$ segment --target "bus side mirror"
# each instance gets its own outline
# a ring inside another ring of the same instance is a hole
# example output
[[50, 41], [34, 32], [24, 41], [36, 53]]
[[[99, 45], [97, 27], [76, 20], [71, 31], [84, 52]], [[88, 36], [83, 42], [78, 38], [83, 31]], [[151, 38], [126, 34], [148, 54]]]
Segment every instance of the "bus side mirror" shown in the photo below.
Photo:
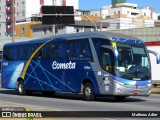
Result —
[[155, 55], [156, 57], [157, 64], [160, 64], [160, 56], [157, 52], [150, 50], [148, 50], [148, 52]]

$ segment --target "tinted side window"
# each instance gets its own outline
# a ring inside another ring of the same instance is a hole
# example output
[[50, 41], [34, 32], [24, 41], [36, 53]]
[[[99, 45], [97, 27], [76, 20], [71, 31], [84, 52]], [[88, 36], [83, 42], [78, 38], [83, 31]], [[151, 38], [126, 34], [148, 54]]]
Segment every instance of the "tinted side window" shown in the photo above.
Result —
[[[31, 45], [31, 49], [30, 47], [31, 51], [31, 55], [35, 52], [40, 45], [41, 44], [35, 44]], [[33, 59], [41, 59], [42, 57], [42, 50], [40, 49], [36, 54]]]
[[89, 60], [93, 60], [92, 54], [89, 42], [89, 40], [85, 40], [84, 43], [84, 55], [85, 59]]
[[11, 52], [11, 47], [4, 47], [3, 52], [3, 59], [7, 60], [11, 60], [11, 56], [10, 58]]
[[59, 49], [60, 47], [59, 42], [52, 42], [50, 45], [50, 58], [57, 58], [58, 57]]
[[23, 60], [24, 59], [23, 56], [24, 58], [23, 47], [19, 45], [20, 46], [12, 46], [11, 49], [11, 60]]
[[74, 53], [75, 49], [74, 51], [75, 47], [75, 41], [70, 41], [69, 43], [68, 56], [69, 60], [70, 58], [74, 58]]
[[23, 59], [25, 60], [29, 59], [32, 53], [31, 48], [31, 46], [29, 45], [24, 45], [23, 47], [22, 45], [23, 51]]
[[105, 45], [111, 45], [110, 40], [105, 39], [101, 38], [92, 38], [93, 43], [98, 57], [100, 61], [100, 59], [102, 51], [102, 47], [100, 46]]
[[93, 60], [92, 54], [90, 46], [89, 41], [88, 39], [79, 39], [81, 40], [77, 40], [75, 46], [75, 55], [76, 59], [87, 60]]
[[77, 40], [75, 43], [75, 57], [78, 58], [84, 58], [84, 50], [83, 52], [84, 45], [83, 47], [84, 43], [83, 44], [84, 40]]
[[67, 56], [68, 48], [69, 46], [69, 42], [65, 41], [61, 42], [60, 41], [59, 54], [59, 58], [66, 58]]

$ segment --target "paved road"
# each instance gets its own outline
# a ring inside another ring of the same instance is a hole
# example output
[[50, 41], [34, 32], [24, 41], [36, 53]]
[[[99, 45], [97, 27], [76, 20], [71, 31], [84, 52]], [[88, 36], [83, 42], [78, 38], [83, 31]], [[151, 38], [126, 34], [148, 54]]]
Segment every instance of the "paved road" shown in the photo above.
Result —
[[[59, 93], [53, 96], [49, 97], [44, 97], [39, 93], [29, 96], [18, 96], [15, 90], [11, 90], [5, 89], [0, 88], [0, 106], [10, 105], [15, 106], [27, 107], [28, 109], [37, 110], [42, 110], [47, 111], [45, 110], [54, 111], [160, 111], [160, 95], [153, 94], [149, 97], [140, 97], [136, 96], [128, 97], [125, 101], [121, 102], [117, 102], [114, 98], [115, 97], [100, 97], [95, 100], [97, 101], [90, 101], [92, 102], [84, 101], [82, 95], [69, 94], [65, 94]], [[107, 118], [110, 120], [113, 120], [109, 118]], [[117, 118], [114, 119], [117, 120]]]
[[112, 111], [145, 111], [143, 110], [150, 111], [160, 111], [160, 95], [153, 94], [149, 97], [141, 97], [135, 96], [129, 97], [123, 102], [119, 102], [115, 101], [114, 97], [100, 97], [95, 100], [97, 101], [90, 101], [92, 102], [84, 101], [82, 96], [81, 95], [69, 94], [57, 94], [53, 96], [49, 97], [44, 97], [40, 94], [36, 94], [29, 96], [21, 96], [17, 95], [15, 90], [9, 90], [0, 88], [0, 101], [11, 102], [20, 104], [31, 105], [35, 106], [48, 107], [49, 109], [67, 111]]

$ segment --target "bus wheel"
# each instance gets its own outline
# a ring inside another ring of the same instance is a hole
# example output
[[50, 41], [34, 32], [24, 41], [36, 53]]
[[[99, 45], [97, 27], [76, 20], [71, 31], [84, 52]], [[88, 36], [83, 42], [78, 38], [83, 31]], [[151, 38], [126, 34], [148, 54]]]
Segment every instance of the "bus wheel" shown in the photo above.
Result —
[[126, 96], [115, 96], [116, 101], [124, 101], [126, 98]]
[[18, 94], [20, 95], [24, 95], [25, 94], [24, 85], [23, 81], [19, 81], [18, 83], [18, 87], [17, 91], [18, 89]]
[[92, 83], [86, 82], [88, 83], [84, 84], [84, 87], [83, 92], [84, 98], [86, 101], [90, 101], [94, 100], [94, 96], [95, 97], [93, 92], [93, 88], [91, 84]]

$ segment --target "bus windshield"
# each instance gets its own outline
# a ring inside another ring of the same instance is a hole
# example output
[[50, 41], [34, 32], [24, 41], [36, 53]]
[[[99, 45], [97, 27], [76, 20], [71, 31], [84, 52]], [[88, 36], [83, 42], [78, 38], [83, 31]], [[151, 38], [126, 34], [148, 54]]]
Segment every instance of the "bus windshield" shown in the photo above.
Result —
[[150, 64], [148, 55], [144, 46], [136, 45], [127, 44], [121, 43], [117, 43], [118, 56], [118, 60], [116, 61], [115, 68], [115, 72], [117, 76], [127, 79], [134, 80], [146, 80], [151, 78], [151, 66]]

